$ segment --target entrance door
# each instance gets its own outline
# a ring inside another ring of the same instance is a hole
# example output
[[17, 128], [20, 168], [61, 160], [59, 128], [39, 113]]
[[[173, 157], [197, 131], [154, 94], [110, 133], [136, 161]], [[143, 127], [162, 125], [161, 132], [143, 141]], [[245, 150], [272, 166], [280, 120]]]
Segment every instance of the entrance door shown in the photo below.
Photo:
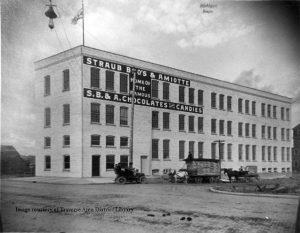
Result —
[[100, 155], [93, 155], [92, 158], [92, 176], [100, 176]]
[[147, 174], [148, 174], [148, 167], [147, 156], [141, 156], [141, 172]]

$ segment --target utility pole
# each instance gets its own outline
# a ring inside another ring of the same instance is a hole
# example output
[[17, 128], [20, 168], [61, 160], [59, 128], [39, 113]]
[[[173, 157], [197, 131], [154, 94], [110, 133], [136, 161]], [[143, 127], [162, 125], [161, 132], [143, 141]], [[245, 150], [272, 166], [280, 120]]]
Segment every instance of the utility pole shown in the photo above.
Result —
[[134, 68], [132, 68], [133, 80], [132, 90], [131, 95], [131, 119], [130, 136], [130, 146], [129, 161], [129, 165], [133, 167], [133, 140], [134, 122], [134, 105], [135, 89], [136, 73], [136, 69]]

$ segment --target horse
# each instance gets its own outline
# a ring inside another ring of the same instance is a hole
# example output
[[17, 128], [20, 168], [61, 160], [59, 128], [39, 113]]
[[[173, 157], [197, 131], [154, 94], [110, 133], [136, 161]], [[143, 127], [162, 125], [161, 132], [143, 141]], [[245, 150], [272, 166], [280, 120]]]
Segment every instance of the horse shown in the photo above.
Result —
[[169, 180], [170, 182], [181, 183], [187, 183], [188, 178], [188, 174], [186, 170], [184, 169], [180, 169], [177, 173], [176, 170], [170, 171], [168, 175], [169, 175]]
[[243, 177], [248, 175], [248, 171], [240, 171], [232, 170], [231, 168], [229, 169], [224, 169], [224, 174], [228, 174], [227, 175], [231, 184], [231, 178], [234, 177], [235, 177], [235, 180], [238, 181], [239, 177]]

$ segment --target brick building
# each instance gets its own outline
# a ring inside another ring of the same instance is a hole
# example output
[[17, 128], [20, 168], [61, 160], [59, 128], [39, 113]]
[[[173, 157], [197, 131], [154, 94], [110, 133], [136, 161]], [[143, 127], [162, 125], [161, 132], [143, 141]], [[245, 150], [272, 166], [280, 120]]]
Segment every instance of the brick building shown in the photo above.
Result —
[[[259, 172], [291, 172], [291, 124], [290, 117], [292, 100], [289, 98], [223, 81], [124, 56], [83, 46], [78, 46], [35, 63], [36, 77], [36, 97], [37, 129], [36, 176], [62, 176], [83, 177], [114, 176], [113, 167], [115, 163], [128, 164], [130, 136], [130, 124], [131, 102], [130, 87], [132, 83], [131, 74], [133, 68], [137, 69], [134, 127], [133, 166], [146, 174], [162, 174], [164, 170], [169, 168], [178, 169], [184, 165], [183, 160], [190, 151], [194, 157], [213, 158], [222, 158], [222, 167], [237, 169], [241, 167], [252, 166]], [[223, 143], [217, 144], [221, 139]]]
[[293, 171], [298, 172], [300, 172], [300, 124], [297, 125], [297, 126], [293, 128], [293, 155], [292, 162], [293, 166], [292, 167]]

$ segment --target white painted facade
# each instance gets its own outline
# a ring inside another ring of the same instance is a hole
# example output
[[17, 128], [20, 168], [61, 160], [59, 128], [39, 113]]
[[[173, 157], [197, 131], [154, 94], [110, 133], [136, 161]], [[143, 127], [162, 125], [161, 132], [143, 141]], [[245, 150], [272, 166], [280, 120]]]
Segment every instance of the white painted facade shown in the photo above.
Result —
[[[83, 64], [83, 56], [94, 58], [140, 69], [164, 74], [185, 79], [190, 81], [190, 85], [185, 87], [185, 100], [183, 104], [203, 108], [203, 114], [138, 105], [135, 105], [134, 124], [134, 135], [133, 166], [149, 175], [155, 172], [162, 174], [164, 169], [172, 168], [177, 170], [185, 164], [179, 157], [179, 141], [185, 141], [183, 157], [187, 157], [189, 150], [189, 142], [194, 142], [194, 157], [199, 157], [198, 142], [203, 142], [203, 158], [212, 158], [212, 143], [217, 140], [224, 140], [224, 153], [222, 163], [222, 167], [238, 169], [242, 166], [256, 166], [258, 172], [287, 172], [292, 170], [291, 156], [292, 140], [291, 119], [286, 116], [291, 113], [291, 106], [292, 100], [289, 98], [223, 81], [143, 61], [83, 46], [79, 46], [72, 49], [41, 60], [35, 63], [36, 77], [36, 111], [37, 115], [36, 134], [37, 149], [36, 154], [36, 176], [86, 177], [92, 177], [92, 155], [99, 155], [99, 176], [114, 176], [113, 170], [107, 168], [106, 162], [107, 155], [114, 155], [114, 163], [120, 162], [120, 155], [129, 155], [130, 119], [131, 104], [84, 97], [84, 88], [91, 89], [91, 65]], [[92, 90], [118, 94], [120, 89], [120, 72], [114, 70], [114, 91], [105, 91], [106, 81], [106, 68], [100, 68], [100, 88]], [[169, 102], [179, 103], [179, 84], [169, 83]], [[100, 103], [100, 124], [91, 123], [91, 103]], [[106, 105], [114, 105], [114, 124], [106, 124]], [[128, 107], [128, 126], [120, 126], [120, 107]], [[63, 104], [70, 104], [70, 124], [63, 124]], [[69, 91], [63, 91], [63, 72], [68, 68], [70, 73], [69, 79], [70, 87]], [[152, 159], [152, 139], [158, 139], [158, 159]], [[51, 127], [45, 127], [45, 108], [51, 108]], [[163, 130], [163, 112], [170, 112], [169, 129]], [[169, 158], [163, 158], [163, 140], [169, 140]], [[158, 128], [152, 129], [152, 111], [158, 111]], [[185, 115], [185, 131], [179, 131], [179, 114]], [[91, 146], [91, 135], [100, 135], [100, 146]], [[45, 78], [48, 74], [50, 78], [50, 94], [45, 96]], [[163, 100], [163, 81], [159, 81], [158, 100]], [[108, 135], [114, 136], [114, 146], [106, 146], [106, 139]], [[189, 104], [189, 88], [194, 88], [194, 104]], [[194, 116], [194, 132], [189, 132], [189, 116]], [[120, 147], [120, 140], [121, 136], [128, 137], [128, 146]], [[64, 155], [70, 156], [70, 168], [64, 169]], [[203, 90], [203, 105], [198, 106], [198, 90]], [[63, 135], [70, 135], [70, 146], [63, 146]], [[211, 93], [216, 93], [216, 108], [211, 108]], [[232, 97], [232, 111], [227, 111], [227, 95]], [[203, 131], [198, 133], [198, 117], [203, 117]], [[51, 156], [50, 169], [45, 168], [45, 156]], [[224, 95], [224, 110], [219, 109], [220, 95]], [[228, 136], [227, 127], [227, 121], [232, 121], [232, 133]], [[238, 99], [242, 99], [242, 113], [238, 113]], [[212, 119], [216, 119], [216, 133], [212, 133]], [[51, 145], [45, 148], [45, 137], [51, 138]], [[220, 134], [220, 120], [224, 122], [224, 134]], [[232, 145], [231, 159], [228, 159], [228, 144]], [[256, 125], [256, 136], [252, 137], [252, 125]], [[245, 113], [246, 101], [249, 101], [249, 114]], [[256, 112], [252, 115], [252, 102], [256, 103]], [[242, 122], [242, 136], [239, 136], [238, 126]], [[245, 136], [246, 124], [249, 124], [249, 136]], [[219, 158], [218, 144], [216, 144], [215, 158]], [[262, 116], [261, 107], [265, 103], [265, 117]], [[266, 127], [265, 132], [265, 140], [262, 136], [262, 126]], [[265, 160], [262, 159], [262, 147], [265, 147]], [[239, 145], [242, 145], [242, 153], [239, 160]], [[271, 105], [271, 114], [268, 118], [268, 105]], [[246, 160], [246, 147], [249, 147], [249, 156]], [[253, 156], [253, 146], [257, 147], [254, 160]], [[284, 112], [284, 120], [281, 119], [281, 107]], [[271, 134], [268, 140], [268, 127], [271, 127]], [[273, 111], [276, 105], [276, 118], [274, 118]], [[276, 128], [276, 139], [274, 139], [274, 128]], [[281, 137], [282, 128], [284, 132], [284, 138]], [[268, 148], [270, 148], [270, 155], [268, 158]], [[288, 140], [287, 134], [289, 130], [290, 135]], [[276, 159], [274, 154], [276, 149]], [[287, 155], [289, 150], [289, 160]]]

